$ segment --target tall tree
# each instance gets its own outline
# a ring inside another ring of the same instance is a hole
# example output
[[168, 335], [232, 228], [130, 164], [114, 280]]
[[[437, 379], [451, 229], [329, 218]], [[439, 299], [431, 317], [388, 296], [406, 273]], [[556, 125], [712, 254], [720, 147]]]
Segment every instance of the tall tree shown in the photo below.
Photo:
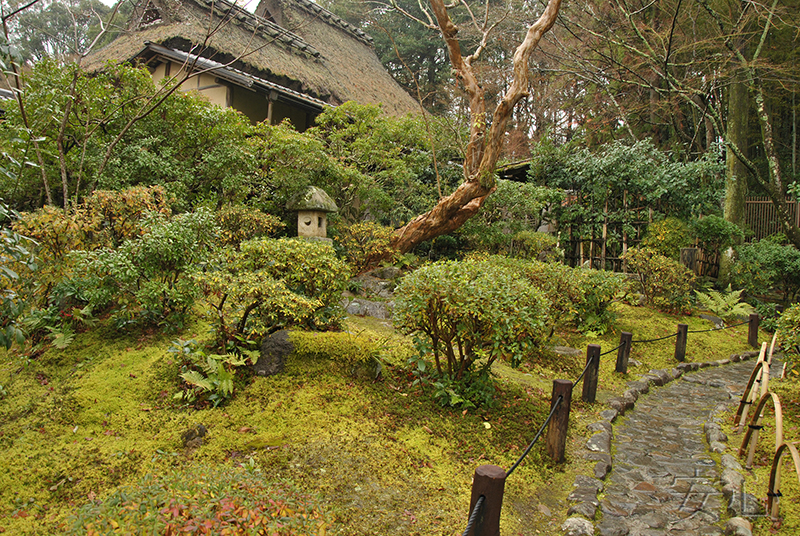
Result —
[[[396, 251], [405, 252], [422, 242], [455, 230], [478, 211], [487, 197], [494, 191], [496, 182], [495, 169], [503, 148], [507, 129], [516, 105], [528, 95], [530, 56], [543, 37], [554, 26], [561, 4], [561, 0], [549, 0], [543, 11], [534, 23], [528, 26], [522, 41], [509, 57], [510, 82], [501, 94], [490, 112], [485, 88], [481, 79], [478, 62], [491, 40], [499, 22], [490, 20], [490, 6], [487, 1], [483, 13], [476, 16], [470, 7], [465, 4], [446, 5], [442, 0], [430, 0], [430, 10], [425, 10], [425, 17], [437, 25], [446, 45], [452, 68], [468, 99], [469, 123], [469, 138], [466, 146], [463, 168], [464, 182], [451, 194], [440, 199], [433, 209], [415, 218], [395, 232], [391, 245]], [[464, 55], [458, 29], [449, 12], [459, 6], [467, 11], [467, 19], [479, 38], [475, 42], [472, 53]]]

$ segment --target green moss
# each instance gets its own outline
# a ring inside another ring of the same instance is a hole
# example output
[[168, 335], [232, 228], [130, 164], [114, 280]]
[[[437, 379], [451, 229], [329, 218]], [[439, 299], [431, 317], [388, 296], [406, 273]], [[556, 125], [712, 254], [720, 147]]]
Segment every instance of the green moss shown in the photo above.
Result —
[[[293, 359], [282, 376], [252, 378], [226, 407], [196, 411], [174, 405], [170, 396], [178, 389], [178, 365], [167, 351], [171, 338], [196, 338], [206, 327], [199, 323], [171, 336], [122, 335], [107, 326], [79, 335], [67, 351], [50, 350], [26, 366], [9, 354], [0, 354], [0, 382], [9, 393], [0, 402], [0, 446], [4, 452], [0, 483], [0, 525], [10, 534], [60, 533], [75, 507], [109, 497], [123, 486], [136, 486], [146, 474], [159, 475], [201, 467], [226, 467], [255, 464], [269, 480], [289, 482], [302, 491], [318, 493], [336, 517], [335, 532], [342, 534], [408, 534], [437, 535], [461, 532], [466, 524], [471, 478], [477, 465], [492, 464], [507, 468], [517, 460], [547, 414], [553, 378], [575, 378], [585, 359], [542, 354], [520, 371], [499, 362], [494, 368], [498, 386], [495, 408], [464, 412], [439, 407], [429, 392], [414, 384], [406, 363], [411, 347], [407, 339], [394, 333], [387, 324], [367, 319], [349, 319], [348, 330], [375, 340], [384, 369], [380, 382], [358, 380], [325, 359]], [[567, 509], [566, 498], [576, 473], [591, 474], [591, 464], [576, 454], [585, 443], [586, 428], [604, 407], [573, 400], [566, 464], [552, 464], [540, 442], [506, 484], [501, 533], [530, 534], [533, 526], [543, 534], [558, 534]], [[620, 329], [633, 331], [635, 339], [668, 334], [680, 320], [694, 329], [711, 326], [693, 317], [669, 317], [646, 309], [615, 305]], [[619, 392], [636, 372], [673, 365], [670, 340], [666, 345], [635, 349], [632, 357], [645, 363], [626, 377], [613, 373], [614, 353], [601, 361], [600, 395], [605, 398]], [[689, 335], [689, 351], [699, 359], [723, 358], [746, 349], [744, 328], [710, 334], [707, 340]], [[618, 334], [590, 340], [577, 333], [564, 333], [557, 342], [580, 348], [598, 340], [604, 349], [616, 347]], [[183, 448], [181, 433], [200, 422], [209, 430], [203, 444], [193, 449]]]

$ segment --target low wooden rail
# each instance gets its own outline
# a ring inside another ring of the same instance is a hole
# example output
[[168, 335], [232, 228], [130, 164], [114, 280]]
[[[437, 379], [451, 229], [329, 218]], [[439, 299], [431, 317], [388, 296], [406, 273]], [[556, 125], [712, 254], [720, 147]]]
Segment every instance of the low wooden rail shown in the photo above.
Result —
[[[721, 330], [749, 324], [748, 343], [758, 348], [759, 315], [751, 315], [748, 321], [726, 327], [691, 331], [686, 324], [679, 324], [675, 334], [648, 340], [633, 340], [633, 333], [621, 332], [619, 345], [605, 352], [601, 352], [601, 345], [588, 344], [585, 367], [575, 382], [563, 379], [553, 379], [550, 413], [532, 441], [518, 460], [507, 472], [495, 465], [483, 465], [478, 467], [474, 474], [467, 526], [462, 536], [499, 536], [499, 523], [506, 480], [522, 462], [546, 429], [546, 449], [550, 457], [557, 463], [562, 463], [565, 459], [569, 418], [573, 388], [583, 380], [582, 401], [593, 404], [596, 399], [600, 360], [604, 355], [617, 352], [615, 372], [626, 374], [632, 344], [646, 344], [676, 337], [675, 350], [675, 360], [684, 361], [689, 334]], [[764, 342], [762, 355], [767, 347]], [[758, 440], [756, 434], [753, 444]], [[759, 413], [763, 408], [759, 404]], [[751, 384], [756, 381], [751, 377]], [[759, 363], [763, 360], [760, 356]]]

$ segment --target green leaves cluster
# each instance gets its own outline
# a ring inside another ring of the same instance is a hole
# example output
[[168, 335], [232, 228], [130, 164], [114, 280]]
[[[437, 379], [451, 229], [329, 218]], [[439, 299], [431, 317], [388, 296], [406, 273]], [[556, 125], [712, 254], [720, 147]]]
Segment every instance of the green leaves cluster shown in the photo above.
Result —
[[740, 302], [743, 290], [732, 291], [730, 284], [726, 292], [719, 292], [711, 289], [707, 294], [702, 292], [697, 291], [697, 299], [699, 304], [714, 315], [722, 319], [726, 322], [730, 322], [736, 319], [753, 313], [755, 310], [750, 304]]
[[509, 270], [490, 261], [466, 260], [461, 262], [441, 262], [425, 266], [404, 277], [396, 291], [394, 324], [403, 333], [416, 334], [416, 344], [421, 353], [433, 352], [437, 373], [458, 381], [470, 372], [477, 361], [482, 360], [481, 370], [488, 370], [497, 358], [506, 358], [516, 366], [532, 353], [544, 338], [548, 304], [542, 293]]
[[29, 248], [36, 245], [31, 239], [19, 234], [9, 227], [12, 218], [19, 217], [16, 213], [12, 211], [0, 199], [0, 344], [8, 350], [15, 344], [22, 345], [25, 341], [25, 334], [21, 328], [19, 321], [23, 314], [26, 307], [24, 297], [19, 294], [21, 288], [20, 271], [31, 272], [37, 268], [36, 259]]
[[674, 260], [659, 254], [652, 250], [645, 248], [630, 248], [623, 258], [628, 265], [629, 270], [637, 274], [639, 287], [647, 304], [667, 312], [685, 313], [691, 311], [692, 293], [695, 280], [694, 274], [684, 266]]
[[559, 263], [551, 263], [513, 259], [498, 256], [489, 258], [493, 264], [499, 265], [523, 279], [544, 294], [549, 304], [547, 322], [550, 337], [558, 327], [573, 326], [584, 332], [605, 333], [612, 325], [614, 317], [608, 308], [623, 285], [623, 277], [611, 272], [569, 267]]
[[777, 327], [778, 338], [783, 349], [785, 357], [795, 368], [800, 360], [800, 304], [795, 304], [788, 308], [783, 312], [778, 320]]
[[539, 186], [532, 183], [521, 183], [498, 179], [496, 191], [486, 199], [484, 205], [476, 216], [470, 219], [459, 229], [458, 234], [464, 238], [470, 249], [496, 254], [526, 256], [535, 258], [542, 249], [535, 246], [532, 237], [543, 221], [547, 209], [562, 202], [564, 195], [560, 190]]
[[794, 246], [785, 244], [785, 237], [781, 235], [775, 235], [753, 243], [743, 244], [736, 248], [737, 258], [731, 269], [731, 284], [736, 287], [745, 289], [749, 296], [762, 296], [768, 294], [774, 289], [780, 290], [784, 304], [790, 303], [795, 299], [800, 288], [800, 252]]
[[339, 311], [338, 302], [350, 272], [348, 266], [336, 256], [332, 247], [326, 243], [295, 239], [256, 239], [241, 243], [239, 251], [228, 249], [219, 252], [202, 273], [195, 274], [194, 280], [198, 285], [210, 309], [219, 347], [227, 348], [237, 340], [256, 340], [262, 336], [287, 326], [304, 325], [311, 327], [321, 327], [337, 322]]
[[119, 323], [123, 325], [140, 318], [151, 321], [169, 320], [180, 321], [193, 305], [199, 290], [190, 275], [197, 263], [204, 261], [215, 244], [217, 232], [213, 214], [200, 208], [197, 212], [181, 214], [170, 219], [151, 213], [145, 225], [146, 231], [139, 239], [127, 239], [117, 248], [103, 248], [92, 251], [77, 251], [73, 253], [76, 272], [81, 273], [80, 284], [89, 303], [97, 309], [113, 306]]
[[169, 352], [178, 355], [182, 360], [180, 376], [184, 383], [181, 390], [173, 396], [176, 399], [197, 405], [209, 403], [216, 407], [230, 399], [234, 392], [234, 380], [237, 368], [246, 365], [249, 358], [253, 363], [257, 362], [258, 352], [249, 352], [244, 356], [230, 353], [221, 355], [207, 353], [197, 348], [197, 343], [193, 340], [186, 341], [178, 339], [172, 343]]

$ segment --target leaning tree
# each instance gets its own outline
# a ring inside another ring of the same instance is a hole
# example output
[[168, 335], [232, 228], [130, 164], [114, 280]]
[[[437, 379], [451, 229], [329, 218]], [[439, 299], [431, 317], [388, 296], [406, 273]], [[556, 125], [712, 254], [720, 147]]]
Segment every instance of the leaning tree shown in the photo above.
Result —
[[[470, 118], [469, 135], [463, 167], [464, 181], [453, 193], [443, 198], [428, 212], [418, 216], [395, 232], [391, 244], [397, 252], [406, 252], [422, 242], [456, 230], [479, 210], [487, 197], [494, 191], [496, 182], [495, 167], [501, 154], [505, 132], [516, 105], [528, 95], [530, 57], [545, 33], [553, 28], [562, 0], [549, 0], [539, 18], [527, 28], [524, 39], [514, 52], [509, 85], [492, 112], [488, 111], [486, 94], [479, 78], [475, 64], [487, 47], [492, 34], [499, 22], [489, 22], [489, 1], [482, 21], [478, 19], [465, 1], [445, 4], [443, 0], [430, 0], [430, 11], [426, 12], [429, 24], [438, 27], [445, 42], [454, 73], [467, 95]], [[457, 36], [459, 29], [447, 11], [461, 5], [468, 13], [468, 19], [478, 32], [478, 38], [473, 53], [466, 55], [462, 50], [462, 43]]]

